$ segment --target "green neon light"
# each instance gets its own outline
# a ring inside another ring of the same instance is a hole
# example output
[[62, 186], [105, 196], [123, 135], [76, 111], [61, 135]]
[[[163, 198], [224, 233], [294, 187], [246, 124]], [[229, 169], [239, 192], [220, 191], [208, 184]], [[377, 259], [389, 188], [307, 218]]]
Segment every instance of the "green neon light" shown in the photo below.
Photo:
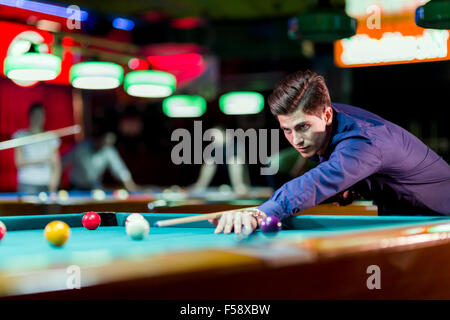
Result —
[[18, 55], [11, 55], [6, 57], [4, 61], [4, 72], [7, 77], [14, 80], [23, 81], [43, 81], [55, 79], [59, 74], [61, 70], [61, 58], [51, 54], [45, 53], [36, 53], [26, 53]]
[[417, 25], [424, 28], [439, 29], [443, 29], [445, 30], [450, 29], [450, 1], [442, 0], [432, 0], [421, 6], [416, 9], [415, 16], [415, 21]]
[[183, 118], [200, 117], [205, 113], [206, 109], [206, 101], [203, 97], [199, 96], [187, 95], [176, 95], [164, 99], [163, 104], [163, 111], [166, 116], [174, 118]]
[[346, 14], [344, 10], [333, 8], [325, 8], [317, 7], [300, 14], [292, 19], [289, 23], [295, 26], [290, 34], [291, 38], [295, 38], [320, 42], [332, 42], [341, 39], [350, 37], [356, 34], [356, 19], [352, 18]]
[[84, 62], [73, 65], [70, 71], [70, 81], [73, 87], [83, 89], [110, 89], [117, 88], [122, 83], [124, 70], [120, 65], [110, 62], [102, 62], [93, 61], [89, 62]]
[[139, 71], [132, 71], [125, 76], [124, 87], [126, 92], [132, 96], [152, 98], [157, 98], [166, 97], [172, 94], [176, 89], [176, 78], [171, 74], [166, 72], [153, 70], [141, 70]]
[[231, 92], [221, 96], [219, 99], [219, 107], [222, 112], [228, 115], [234, 115], [257, 114], [262, 110], [264, 106], [264, 97], [260, 93], [254, 92]]

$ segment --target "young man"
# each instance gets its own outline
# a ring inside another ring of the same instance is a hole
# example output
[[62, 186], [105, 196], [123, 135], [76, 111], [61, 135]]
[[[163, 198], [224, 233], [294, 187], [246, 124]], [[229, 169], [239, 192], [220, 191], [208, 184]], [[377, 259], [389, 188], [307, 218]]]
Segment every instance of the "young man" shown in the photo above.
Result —
[[241, 232], [242, 226], [251, 231], [258, 227], [263, 218], [270, 215], [283, 219], [322, 202], [333, 196], [339, 195], [345, 200], [355, 191], [369, 199], [373, 199], [378, 208], [380, 215], [450, 215], [450, 167], [445, 161], [413, 135], [400, 127], [372, 113], [356, 107], [332, 103], [324, 79], [313, 72], [308, 71], [295, 73], [286, 77], [275, 89], [268, 101], [272, 113], [276, 116], [285, 135], [292, 146], [305, 158], [312, 158], [318, 160], [320, 164], [299, 177], [286, 183], [274, 193], [271, 199], [261, 205], [257, 214], [243, 211], [223, 215], [218, 221], [210, 221], [217, 225], [215, 233]]
[[72, 188], [80, 190], [89, 190], [98, 188], [102, 188], [102, 177], [108, 168], [116, 179], [121, 181], [128, 191], [136, 191], [138, 188], [133, 179], [128, 169], [114, 146], [116, 138], [113, 132], [102, 131], [95, 134], [93, 138], [85, 141], [76, 146], [72, 151], [63, 158], [63, 163], [64, 167], [71, 165], [70, 178]]
[[[49, 191], [56, 191], [60, 183], [61, 171], [61, 163], [58, 149], [60, 145], [60, 140], [56, 135], [55, 138], [48, 140], [23, 146], [15, 149], [15, 163], [18, 170], [18, 191], [26, 193], [35, 193]], [[28, 113], [29, 121], [29, 128], [17, 131], [12, 138], [18, 138], [40, 133], [44, 132], [45, 115], [44, 108], [40, 103], [36, 103], [30, 106]]]

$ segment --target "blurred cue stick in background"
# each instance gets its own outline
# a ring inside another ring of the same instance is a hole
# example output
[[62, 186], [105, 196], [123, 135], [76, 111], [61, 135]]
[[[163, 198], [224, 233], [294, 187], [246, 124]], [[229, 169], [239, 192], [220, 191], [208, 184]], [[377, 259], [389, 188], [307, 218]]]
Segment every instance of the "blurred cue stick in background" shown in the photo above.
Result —
[[56, 137], [62, 137], [77, 134], [81, 132], [81, 128], [78, 124], [54, 130], [52, 130], [28, 136], [4, 141], [0, 142], [0, 150], [2, 150], [20, 147], [26, 145], [44, 141], [53, 139]]

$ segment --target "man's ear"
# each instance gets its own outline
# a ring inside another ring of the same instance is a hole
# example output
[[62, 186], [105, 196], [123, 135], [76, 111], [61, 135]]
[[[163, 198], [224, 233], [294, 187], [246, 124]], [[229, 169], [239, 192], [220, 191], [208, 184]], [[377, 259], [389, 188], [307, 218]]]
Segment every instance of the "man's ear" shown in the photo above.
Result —
[[324, 111], [324, 115], [326, 123], [326, 125], [331, 125], [333, 120], [333, 109], [329, 106], [328, 105]]

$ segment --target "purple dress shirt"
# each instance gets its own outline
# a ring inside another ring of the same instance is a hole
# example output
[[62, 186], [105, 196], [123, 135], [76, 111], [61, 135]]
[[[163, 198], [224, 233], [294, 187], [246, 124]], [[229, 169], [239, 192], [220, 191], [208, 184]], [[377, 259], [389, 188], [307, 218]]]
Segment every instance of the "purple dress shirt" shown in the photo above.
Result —
[[450, 167], [445, 160], [440, 157], [416, 137], [404, 129], [372, 113], [356, 107], [340, 104], [332, 104], [333, 112], [333, 126], [331, 138], [324, 154], [318, 157], [320, 164], [302, 175], [286, 183], [274, 193], [270, 199], [258, 207], [267, 214], [283, 219], [318, 204], [339, 193], [352, 188], [368, 199], [373, 200], [378, 207], [379, 215], [450, 215]]

